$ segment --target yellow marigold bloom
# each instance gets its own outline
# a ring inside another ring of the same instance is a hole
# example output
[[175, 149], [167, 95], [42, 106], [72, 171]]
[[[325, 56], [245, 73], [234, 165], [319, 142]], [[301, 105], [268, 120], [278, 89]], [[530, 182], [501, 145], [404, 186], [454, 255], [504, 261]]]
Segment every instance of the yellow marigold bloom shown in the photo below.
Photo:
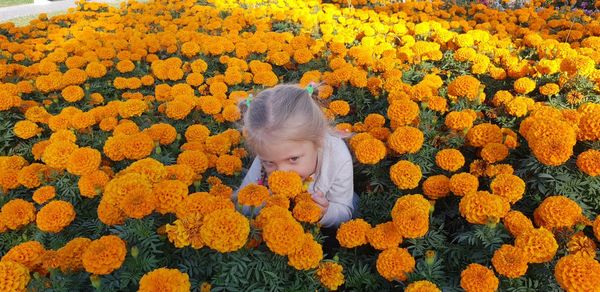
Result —
[[82, 259], [83, 266], [87, 272], [97, 275], [104, 275], [112, 273], [114, 270], [119, 269], [124, 261], [127, 251], [125, 242], [120, 238], [114, 235], [107, 235], [91, 242], [83, 254]]
[[242, 170], [242, 162], [240, 158], [232, 155], [225, 154], [218, 157], [216, 164], [216, 168], [218, 173], [231, 176], [238, 173]]
[[450, 129], [457, 131], [462, 131], [466, 129], [470, 129], [473, 125], [476, 118], [476, 116], [473, 111], [452, 111], [446, 115], [445, 121], [445, 125]]
[[400, 189], [412, 189], [417, 187], [421, 179], [422, 175], [421, 170], [419, 166], [407, 160], [402, 160], [390, 167], [390, 177], [396, 186]]
[[332, 291], [337, 290], [339, 286], [341, 286], [345, 281], [343, 273], [343, 268], [340, 264], [332, 262], [324, 262], [319, 265], [316, 274], [317, 276], [323, 286]]
[[191, 287], [188, 274], [187, 273], [183, 273], [176, 269], [160, 268], [147, 273], [140, 279], [138, 292], [158, 292], [162, 291], [181, 292], [190, 291]]
[[466, 137], [468, 142], [471, 146], [478, 147], [482, 147], [489, 143], [502, 143], [503, 137], [500, 127], [496, 125], [489, 123], [483, 123], [475, 126], [469, 129]]
[[395, 129], [393, 133], [388, 137], [387, 141], [387, 145], [393, 150], [399, 154], [411, 153], [415, 153], [419, 151], [423, 144], [424, 140], [424, 136], [422, 132], [418, 129], [413, 127], [407, 126], [402, 126]]
[[517, 96], [504, 104], [505, 108], [508, 113], [509, 114], [516, 117], [522, 117], [526, 115], [530, 106], [534, 102], [531, 98], [521, 96]]
[[424, 194], [429, 198], [434, 200], [440, 198], [448, 196], [450, 192], [450, 179], [444, 175], [435, 175], [429, 177], [423, 182], [422, 187]]
[[406, 125], [410, 124], [418, 118], [420, 112], [419, 107], [416, 103], [410, 100], [406, 99], [402, 99], [393, 101], [389, 106], [387, 110], [387, 115], [390, 120], [394, 121], [400, 126]]
[[492, 142], [485, 145], [482, 149], [480, 154], [483, 159], [484, 160], [489, 163], [493, 163], [504, 160], [509, 154], [509, 149], [504, 144]]
[[453, 80], [448, 86], [448, 94], [451, 100], [455, 100], [458, 98], [462, 97], [466, 98], [471, 101], [478, 100], [480, 99], [480, 90], [481, 82], [476, 78], [472, 76], [468, 75], [463, 75], [465, 76], [460, 76]]
[[377, 224], [375, 227], [370, 229], [367, 233], [367, 239], [370, 245], [374, 248], [378, 250], [385, 250], [389, 248], [398, 247], [402, 242], [402, 236], [393, 221]]
[[416, 262], [406, 248], [393, 247], [385, 250], [379, 254], [376, 264], [376, 267], [379, 274], [389, 281], [407, 281], [407, 274], [412, 272], [414, 270]]
[[173, 222], [173, 224], [169, 224], [165, 225], [165, 229], [169, 241], [174, 244], [174, 246], [178, 248], [182, 248], [190, 245], [190, 236], [182, 220], [183, 219], [178, 219]]
[[558, 244], [552, 233], [543, 227], [536, 229], [532, 229], [525, 231], [516, 237], [515, 242], [515, 246], [525, 251], [527, 257], [530, 263], [542, 263], [550, 261], [553, 259], [558, 249]]
[[39, 269], [39, 268], [42, 263], [42, 258], [46, 250], [40, 242], [36, 241], [27, 241], [10, 248], [2, 258], [0, 262], [8, 262], [6, 261], [15, 262], [21, 264], [31, 271], [35, 271]]
[[29, 139], [37, 135], [42, 132], [42, 129], [38, 127], [39, 126], [35, 123], [27, 120], [22, 120], [24, 121], [18, 121], [14, 126], [13, 131], [17, 137], [21, 138], [22, 139]]
[[545, 96], [552, 96], [557, 94], [560, 92], [560, 88], [557, 84], [553, 83], [548, 83], [546, 84], [545, 84], [539, 88], [540, 93]]
[[600, 151], [593, 149], [588, 149], [577, 156], [576, 164], [580, 170], [590, 176], [596, 176], [600, 175]]
[[477, 191], [479, 185], [479, 181], [477, 177], [469, 173], [463, 173], [454, 174], [450, 179], [450, 189], [454, 195], [459, 196], [463, 196], [468, 193]]
[[581, 231], [574, 234], [568, 242], [567, 244], [567, 248], [570, 254], [574, 254], [579, 255], [595, 258], [596, 254], [596, 245], [593, 239], [588, 237]]
[[263, 237], [267, 245], [271, 251], [279, 255], [288, 255], [296, 253], [302, 248], [305, 239], [302, 225], [290, 217], [284, 216], [286, 217], [278, 217], [270, 218], [263, 230]]
[[292, 198], [302, 192], [303, 182], [302, 184], [302, 179], [297, 173], [289, 171], [280, 171], [276, 170], [271, 173], [268, 178], [268, 184], [270, 189], [274, 194], [278, 194], [283, 195], [289, 198]]
[[182, 152], [178, 155], [177, 162], [179, 164], [184, 164], [190, 166], [197, 174], [201, 174], [205, 172], [208, 168], [208, 158], [203, 151], [195, 150], [187, 150]]
[[536, 209], [534, 212], [534, 220], [537, 225], [545, 228], [551, 230], [558, 228], [569, 228], [573, 226], [581, 220], [583, 210], [576, 202], [564, 196], [559, 195], [555, 196], [550, 196], [545, 198]]
[[[399, 208], [400, 205], [397, 201], [392, 212], [392, 216], [395, 226], [403, 237], [410, 238], [419, 238], [424, 236], [429, 231], [429, 209], [417, 208], [413, 205], [406, 209]], [[429, 203], [419, 195], [422, 201], [427, 202], [427, 207], [429, 207]]]
[[377, 139], [366, 139], [359, 142], [354, 149], [355, 156], [360, 163], [365, 164], [376, 164], [384, 158], [387, 150], [384, 143]]
[[510, 209], [510, 206], [508, 200], [500, 196], [492, 194], [486, 191], [479, 191], [477, 192], [471, 192], [464, 195], [459, 204], [459, 210], [462, 216], [466, 218], [469, 223], [476, 224], [496, 223], [508, 213]]
[[407, 292], [441, 292], [441, 290], [433, 283], [426, 280], [420, 280], [422, 281], [417, 281], [412, 283], [408, 285], [404, 291]]
[[36, 210], [33, 204], [22, 199], [12, 199], [3, 205], [0, 211], [0, 220], [4, 225], [10, 229], [15, 230], [25, 226], [35, 220], [35, 214]]
[[26, 291], [27, 286], [31, 278], [30, 276], [30, 272], [27, 267], [17, 262], [10, 261], [6, 260], [0, 262], [0, 282], [0, 291]]
[[45, 149], [51, 142], [48, 140], [43, 140], [34, 144], [31, 150], [35, 160], [41, 160], [42, 155], [45, 150]]
[[55, 197], [56, 194], [54, 186], [45, 186], [38, 188], [33, 194], [32, 199], [38, 204], [43, 204], [49, 200]]
[[444, 170], [448, 171], [453, 172], [459, 169], [464, 165], [465, 161], [464, 157], [460, 151], [456, 149], [443, 149], [437, 153], [435, 159], [436, 165]]
[[525, 183], [522, 179], [517, 176], [510, 174], [499, 174], [491, 181], [490, 188], [493, 194], [498, 195], [507, 199], [512, 204], [516, 202], [522, 198], [526, 188]]
[[336, 100], [329, 103], [328, 108], [336, 114], [336, 115], [341, 116], [345, 116], [349, 113], [350, 109], [349, 103], [343, 100]]
[[243, 247], [247, 240], [250, 231], [250, 227], [248, 219], [240, 213], [230, 209], [221, 209], [208, 214], [204, 218], [200, 233], [203, 242], [209, 247], [222, 253], [234, 251], [238, 250]]
[[71, 224], [71, 223], [75, 218], [76, 214], [73, 206], [69, 202], [56, 200], [52, 201], [40, 209], [36, 217], [36, 223], [39, 229], [45, 232], [56, 233], [61, 231], [65, 227]]
[[79, 86], [75, 85], [71, 85], [64, 88], [61, 92], [61, 94], [65, 101], [70, 102], [76, 102], [82, 99], [83, 99], [84, 95], [85, 95], [84, 90]]
[[560, 286], [567, 291], [597, 291], [600, 286], [600, 263], [593, 258], [577, 255], [567, 255], [558, 260], [554, 272], [555, 277]]
[[336, 238], [342, 247], [348, 248], [352, 248], [367, 244], [367, 234], [371, 228], [370, 224], [363, 220], [359, 218], [341, 224], [337, 231]]
[[95, 171], [99, 168], [101, 160], [101, 155], [99, 151], [90, 147], [82, 147], [84, 148], [79, 148], [73, 151], [71, 155], [69, 156], [66, 167], [68, 172], [79, 176], [89, 174]]
[[533, 91], [536, 87], [536, 82], [533, 80], [527, 77], [521, 77], [514, 82], [513, 87], [516, 92], [520, 94], [527, 94]]
[[67, 166], [69, 157], [78, 147], [77, 145], [71, 142], [67, 141], [55, 141], [46, 147], [46, 148], [42, 156], [42, 161], [48, 166], [52, 168], [59, 169], [63, 169]]
[[492, 292], [497, 291], [499, 284], [499, 280], [495, 275], [493, 271], [479, 264], [473, 263], [468, 265], [466, 269], [461, 272], [461, 277], [460, 286], [467, 292], [488, 292], [486, 291]]
[[312, 223], [316, 223], [321, 217], [322, 210], [316, 203], [311, 200], [303, 200], [296, 203], [292, 212], [294, 218], [300, 222]]
[[73, 239], [66, 244], [61, 248], [57, 250], [58, 256], [61, 260], [60, 261], [59, 268], [64, 272], [75, 272], [79, 271], [83, 269], [82, 255], [92, 241], [89, 238], [78, 237]]
[[263, 204], [270, 194], [268, 190], [265, 186], [252, 183], [245, 186], [238, 192], [237, 199], [240, 204], [249, 206], [258, 207]]
[[165, 180], [153, 185], [153, 193], [157, 200], [156, 211], [162, 214], [171, 213], [175, 213], [176, 206], [185, 199], [188, 195], [188, 188], [186, 184], [180, 181], [176, 180]]
[[306, 270], [313, 269], [319, 266], [319, 262], [323, 259], [323, 252], [322, 247], [319, 243], [315, 241], [313, 237], [310, 233], [307, 233], [303, 236], [305, 237], [303, 245], [300, 250], [288, 256], [288, 264], [298, 270]]
[[494, 253], [492, 259], [492, 263], [496, 271], [500, 274], [507, 277], [512, 278], [518, 278], [524, 275], [528, 268], [528, 261], [525, 252], [520, 249], [515, 247], [511, 245], [504, 244], [498, 249]]

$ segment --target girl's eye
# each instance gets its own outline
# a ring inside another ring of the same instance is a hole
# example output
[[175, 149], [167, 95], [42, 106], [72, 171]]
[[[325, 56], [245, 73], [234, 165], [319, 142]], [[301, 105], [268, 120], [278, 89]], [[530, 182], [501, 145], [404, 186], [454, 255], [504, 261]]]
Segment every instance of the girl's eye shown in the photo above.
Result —
[[300, 158], [298, 156], [290, 158], [290, 161], [293, 162], [295, 162]]
[[272, 166], [272, 162], [269, 162], [265, 161], [264, 160], [263, 165], [268, 167], [271, 166]]

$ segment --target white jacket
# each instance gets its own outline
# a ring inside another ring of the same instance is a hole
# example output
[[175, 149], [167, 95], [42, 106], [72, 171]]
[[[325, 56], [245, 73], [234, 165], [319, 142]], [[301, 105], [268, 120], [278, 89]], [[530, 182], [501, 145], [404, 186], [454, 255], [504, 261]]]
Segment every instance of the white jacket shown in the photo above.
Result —
[[[313, 175], [314, 179], [310, 184], [308, 190], [312, 195], [317, 190], [321, 191], [325, 196], [329, 202], [329, 207], [319, 222], [322, 227], [337, 227], [342, 223], [351, 219], [358, 200], [354, 192], [353, 177], [353, 164], [350, 152], [346, 144], [341, 138], [327, 134], [324, 142], [318, 154], [317, 172]], [[251, 183], [255, 183], [260, 179], [261, 171], [261, 164], [259, 159], [255, 158], [250, 168], [246, 174], [238, 190]], [[233, 195], [232, 199], [237, 203], [237, 189]], [[244, 213], [249, 214], [249, 208], [244, 208]]]

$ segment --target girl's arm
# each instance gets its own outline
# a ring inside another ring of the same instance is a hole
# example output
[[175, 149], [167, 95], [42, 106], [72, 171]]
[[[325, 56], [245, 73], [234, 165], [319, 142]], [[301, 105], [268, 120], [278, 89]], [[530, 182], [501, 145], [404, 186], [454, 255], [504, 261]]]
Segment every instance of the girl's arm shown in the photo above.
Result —
[[327, 191], [326, 196], [329, 202], [329, 206], [319, 223], [324, 227], [336, 227], [345, 222], [351, 219], [354, 211], [353, 200], [354, 195], [353, 180], [353, 165], [351, 159], [347, 159], [338, 170], [338, 172], [329, 190]]

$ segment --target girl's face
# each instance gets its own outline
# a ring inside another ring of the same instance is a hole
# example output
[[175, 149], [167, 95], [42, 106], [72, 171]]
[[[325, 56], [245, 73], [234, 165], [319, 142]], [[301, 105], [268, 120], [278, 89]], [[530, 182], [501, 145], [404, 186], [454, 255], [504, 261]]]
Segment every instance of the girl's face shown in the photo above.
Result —
[[304, 179], [315, 173], [317, 164], [318, 147], [311, 141], [276, 140], [274, 140], [258, 152], [258, 156], [268, 175], [275, 170], [288, 171], [293, 171], [299, 174]]

